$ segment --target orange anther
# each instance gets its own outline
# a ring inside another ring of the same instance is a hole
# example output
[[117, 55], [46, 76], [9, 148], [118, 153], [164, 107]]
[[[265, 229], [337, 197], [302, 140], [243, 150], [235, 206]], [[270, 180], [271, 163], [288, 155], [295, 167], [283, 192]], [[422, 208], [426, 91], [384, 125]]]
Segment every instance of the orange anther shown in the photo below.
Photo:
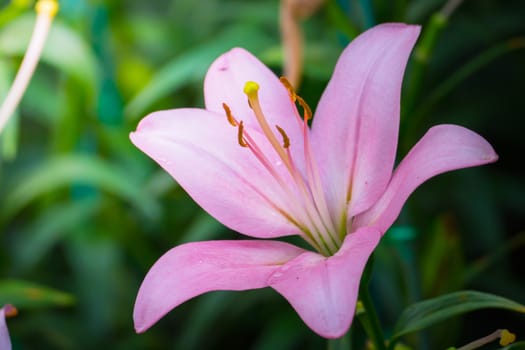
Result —
[[299, 96], [297, 96], [297, 101], [301, 106], [303, 109], [304, 114], [303, 116], [306, 122], [312, 118], [312, 113], [311, 109], [307, 103]]
[[238, 125], [238, 141], [239, 145], [243, 147], [247, 147], [249, 145], [245, 142], [244, 137], [244, 128], [243, 121], [240, 121]]
[[283, 148], [287, 149], [290, 145], [290, 141], [288, 136], [284, 130], [280, 127], [277, 125], [275, 125], [276, 128], [281, 135], [283, 139]]
[[222, 106], [226, 114], [227, 119], [230, 124], [235, 127], [237, 126], [237, 123], [229, 107], [226, 103], [222, 103]]
[[288, 80], [286, 77], [282, 76], [278, 79], [280, 79], [280, 81], [285, 87], [288, 91], [292, 102], [295, 102], [297, 97], [297, 96], [292, 85]]

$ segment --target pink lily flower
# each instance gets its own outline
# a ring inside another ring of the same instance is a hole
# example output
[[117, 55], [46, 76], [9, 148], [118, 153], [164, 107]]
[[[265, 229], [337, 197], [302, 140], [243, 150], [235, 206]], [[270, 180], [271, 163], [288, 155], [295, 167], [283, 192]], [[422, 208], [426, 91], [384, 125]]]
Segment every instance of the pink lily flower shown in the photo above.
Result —
[[14, 316], [18, 313], [17, 309], [13, 306], [8, 304], [1, 308], [0, 309], [0, 350], [11, 350], [11, 343], [9, 334], [6, 322], [6, 317], [10, 317]]
[[[369, 257], [382, 236], [395, 220], [410, 193], [430, 177], [451, 170], [479, 165], [495, 161], [497, 156], [490, 144], [477, 134], [460, 126], [442, 125], [431, 128], [393, 171], [398, 133], [401, 85], [406, 63], [420, 30], [418, 26], [399, 24], [384, 24], [372, 28], [355, 39], [342, 53], [330, 82], [320, 100], [311, 128], [306, 124], [311, 115], [307, 105], [284, 80], [280, 80], [249, 52], [236, 48], [222, 55], [209, 67], [204, 86], [206, 109], [179, 109], [156, 112], [144, 118], [131, 138], [134, 144], [168, 171], [201, 207], [229, 228], [260, 240], [216, 241], [197, 242], [180, 245], [165, 253], [149, 271], [139, 290], [134, 310], [136, 332], [143, 332], [176, 306], [198, 295], [215, 290], [243, 290], [270, 287], [286, 298], [302, 319], [313, 331], [326, 338], [341, 337], [350, 327], [355, 310], [361, 274]], [[267, 239], [297, 234], [306, 240], [315, 251], [311, 251], [283, 242]], [[294, 102], [305, 112], [302, 119]]]

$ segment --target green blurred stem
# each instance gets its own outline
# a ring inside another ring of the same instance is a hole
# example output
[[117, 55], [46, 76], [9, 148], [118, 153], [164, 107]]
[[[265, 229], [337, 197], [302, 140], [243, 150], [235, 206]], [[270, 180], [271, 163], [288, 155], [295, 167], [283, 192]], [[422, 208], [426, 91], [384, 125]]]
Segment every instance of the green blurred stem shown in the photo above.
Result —
[[406, 15], [408, 3], [408, 0], [396, 0], [394, 3], [394, 16], [393, 14], [394, 21], [401, 22], [407, 21], [406, 20]]
[[495, 262], [500, 259], [506, 256], [511, 252], [525, 245], [525, 231], [522, 231], [511, 238], [496, 248], [488, 255], [480, 259], [475, 262], [466, 270], [464, 279], [467, 284], [482, 273], [488, 268]]
[[414, 51], [413, 61], [408, 79], [405, 97], [403, 102], [404, 112], [402, 116], [402, 120], [412, 110], [421, 88], [422, 79], [429, 60], [431, 56], [439, 35], [448, 22], [446, 17], [439, 12], [431, 16], [428, 24], [424, 28], [421, 38]]
[[463, 1], [464, 0], [449, 0], [443, 7], [440, 12], [443, 16], [447, 17], [447, 18], [452, 15], [452, 14], [456, 9]]
[[442, 31], [448, 23], [448, 19], [464, 0], [448, 0], [441, 10], [431, 16], [428, 23], [424, 27], [419, 43], [415, 48], [414, 53], [414, 59], [409, 76], [406, 96], [404, 100], [404, 111], [402, 117], [403, 121], [405, 115], [410, 114], [420, 91], [422, 81], [424, 76], [424, 72], [432, 55], [437, 39]]
[[34, 2], [28, 1], [25, 2], [21, 1], [11, 1], [0, 10], [0, 27], [3, 27], [7, 23], [11, 21], [28, 9]]
[[329, 0], [326, 4], [325, 9], [326, 7], [326, 13], [330, 20], [348, 39], [352, 39], [356, 37], [359, 33], [357, 27], [352, 24], [349, 19], [344, 13], [340, 6], [337, 4], [336, 0]]
[[374, 344], [374, 349], [379, 350], [386, 350], [384, 338], [377, 314], [373, 305], [371, 297], [367, 286], [362, 288], [360, 292], [360, 300], [365, 310], [365, 312], [358, 315], [358, 319], [361, 323], [367, 334], [369, 338]]
[[360, 6], [362, 10], [364, 18], [365, 26], [367, 29], [372, 27], [376, 24], [375, 21], [375, 17], [373, 11], [373, 6], [370, 0], [360, 0]]
[[451, 75], [440, 84], [433, 91], [419, 106], [410, 117], [410, 125], [406, 125], [408, 133], [417, 129], [417, 125], [422, 118], [444, 97], [463, 81], [482, 68], [501, 56], [515, 50], [525, 48], [525, 37], [521, 37], [511, 39], [491, 47], [482, 52]]
[[345, 335], [340, 338], [334, 339], [329, 339], [327, 345], [327, 349], [330, 350], [350, 350], [352, 349], [351, 338], [351, 328]]

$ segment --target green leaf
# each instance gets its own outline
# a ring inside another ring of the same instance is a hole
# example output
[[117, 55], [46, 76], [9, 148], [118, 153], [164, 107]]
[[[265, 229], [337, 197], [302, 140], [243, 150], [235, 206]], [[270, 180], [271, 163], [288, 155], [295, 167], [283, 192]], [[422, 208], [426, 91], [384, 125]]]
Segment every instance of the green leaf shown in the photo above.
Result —
[[351, 345], [350, 332], [347, 332], [345, 335], [339, 338], [335, 339], [328, 339], [328, 341], [327, 345], [328, 350], [346, 350], [351, 349]]
[[55, 244], [73, 231], [76, 226], [86, 224], [100, 209], [100, 201], [98, 196], [90, 196], [90, 197], [72, 202], [62, 203], [49, 208], [40, 216], [31, 221], [29, 225], [17, 233], [15, 244], [13, 248], [14, 261], [19, 269], [26, 271], [35, 265]]
[[525, 349], [525, 341], [520, 341], [499, 349], [500, 350], [518, 350]]
[[75, 230], [65, 245], [66, 255], [75, 277], [75, 293], [79, 309], [86, 320], [85, 328], [87, 332], [100, 332], [109, 328], [119, 308], [123, 307], [122, 291], [121, 287], [124, 280], [121, 249], [117, 242], [111, 237], [111, 233], [101, 226], [95, 227], [86, 225]]
[[460, 236], [455, 227], [448, 216], [440, 216], [435, 222], [425, 236], [424, 243], [421, 247], [420, 264], [423, 295], [435, 296], [444, 294], [459, 289], [463, 286], [464, 270], [464, 266]]
[[331, 0], [326, 2], [326, 13], [328, 17], [333, 24], [340, 31], [345, 35], [347, 39], [352, 39], [359, 35], [359, 29], [350, 20], [347, 15], [339, 5], [336, 0]]
[[237, 26], [229, 29], [221, 33], [207, 43], [178, 56], [158, 71], [151, 81], [125, 108], [125, 114], [129, 117], [135, 118], [140, 116], [155, 102], [176, 91], [191, 82], [198, 81], [202, 81], [209, 66], [217, 56], [228, 50], [235, 46], [241, 46], [246, 48], [251, 51], [258, 51], [267, 46], [268, 40], [264, 34], [250, 27], [244, 26]]
[[[69, 27], [57, 19], [53, 22], [43, 50], [41, 60], [67, 73], [76, 78], [86, 86], [90, 92], [94, 92], [96, 85], [96, 80], [98, 75], [96, 61], [94, 54], [82, 37]], [[27, 49], [31, 36], [35, 22], [35, 14], [27, 14], [16, 19], [8, 23], [0, 32], [0, 56], [23, 56]]]
[[[16, 156], [18, 147], [19, 125], [19, 116], [16, 109], [11, 116], [2, 133], [0, 136], [0, 145], [1, 151], [0, 158], [7, 160], [13, 160]], [[8, 60], [0, 57], [0, 102], [3, 102], [8, 93], [13, 80], [13, 68], [11, 62]]]
[[158, 216], [161, 210], [159, 203], [148, 193], [142, 190], [142, 186], [123, 169], [116, 167], [109, 163], [91, 156], [79, 155], [68, 155], [50, 159], [27, 173], [8, 192], [0, 205], [0, 218], [6, 220], [38, 196], [56, 189], [74, 184], [82, 184], [91, 185], [115, 195], [129, 202], [149, 218]]
[[180, 243], [184, 243], [188, 242], [209, 240], [213, 239], [217, 239], [220, 234], [224, 232], [224, 226], [215, 219], [205, 212], [201, 212], [187, 228], [184, 234], [181, 239]]
[[448, 294], [411, 305], [403, 312], [397, 323], [394, 334], [393, 339], [398, 338], [403, 335], [423, 329], [452, 317], [460, 315], [472, 311], [487, 308], [494, 308], [505, 309], [518, 312], [525, 313], [525, 306], [506, 298], [486, 293], [474, 291], [461, 291]]
[[513, 52], [517, 50], [521, 50], [525, 49], [525, 37], [516, 37], [489, 47], [467, 62], [453, 73], [449, 74], [441, 80], [439, 85], [435, 87], [431, 93], [426, 97], [414, 111], [410, 117], [410, 126], [412, 130], [428, 116], [430, 112], [441, 100], [462, 83], [483, 68], [492, 63], [500, 57]]
[[0, 282], [0, 305], [11, 304], [18, 308], [35, 308], [51, 306], [68, 306], [74, 304], [75, 300], [73, 296], [70, 294], [47, 287], [33, 283], [19, 280], [5, 280]]

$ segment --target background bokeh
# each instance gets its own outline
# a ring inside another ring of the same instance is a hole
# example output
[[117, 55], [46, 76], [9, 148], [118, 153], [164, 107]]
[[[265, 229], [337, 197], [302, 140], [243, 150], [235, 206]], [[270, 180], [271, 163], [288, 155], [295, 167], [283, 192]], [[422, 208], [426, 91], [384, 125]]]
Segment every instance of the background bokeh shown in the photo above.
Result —
[[[220, 54], [237, 45], [249, 49], [279, 74], [282, 66], [277, 0], [258, 1], [226, 0], [118, 0], [112, 1], [60, 0], [60, 8], [41, 61], [17, 114], [0, 138], [0, 305], [9, 302], [19, 307], [20, 315], [8, 320], [14, 349], [323, 349], [327, 342], [310, 331], [281, 297], [269, 289], [246, 292], [213, 292], [185, 303], [141, 336], [134, 333], [131, 315], [136, 292], [150, 265], [168, 249], [183, 242], [212, 239], [242, 239], [209, 216], [164, 172], [131, 144], [127, 135], [148, 112], [163, 109], [203, 105], [202, 84], [208, 65]], [[434, 41], [420, 42], [407, 70], [403, 95], [399, 158], [405, 153], [430, 126], [443, 123], [461, 124], [481, 134], [493, 145], [501, 158], [493, 165], [447, 173], [426, 183], [411, 196], [397, 223], [385, 237], [375, 255], [371, 289], [384, 328], [389, 334], [403, 309], [411, 303], [460, 289], [473, 289], [498, 294], [525, 304], [525, 246], [525, 141], [525, 2], [518, 0], [464, 0], [445, 22], [436, 23], [436, 15], [444, 5], [444, 0], [328, 0], [318, 13], [303, 21], [306, 48], [303, 81], [299, 92], [314, 108], [338, 56], [353, 35], [381, 22], [400, 21], [423, 25], [423, 30], [435, 30]], [[457, 346], [501, 328], [509, 328], [525, 341], [525, 316], [507, 311], [482, 310], [448, 321], [402, 341], [416, 349], [440, 349]], [[0, 7], [0, 95], [5, 95], [23, 55], [35, 21], [31, 0], [13, 0]]]

